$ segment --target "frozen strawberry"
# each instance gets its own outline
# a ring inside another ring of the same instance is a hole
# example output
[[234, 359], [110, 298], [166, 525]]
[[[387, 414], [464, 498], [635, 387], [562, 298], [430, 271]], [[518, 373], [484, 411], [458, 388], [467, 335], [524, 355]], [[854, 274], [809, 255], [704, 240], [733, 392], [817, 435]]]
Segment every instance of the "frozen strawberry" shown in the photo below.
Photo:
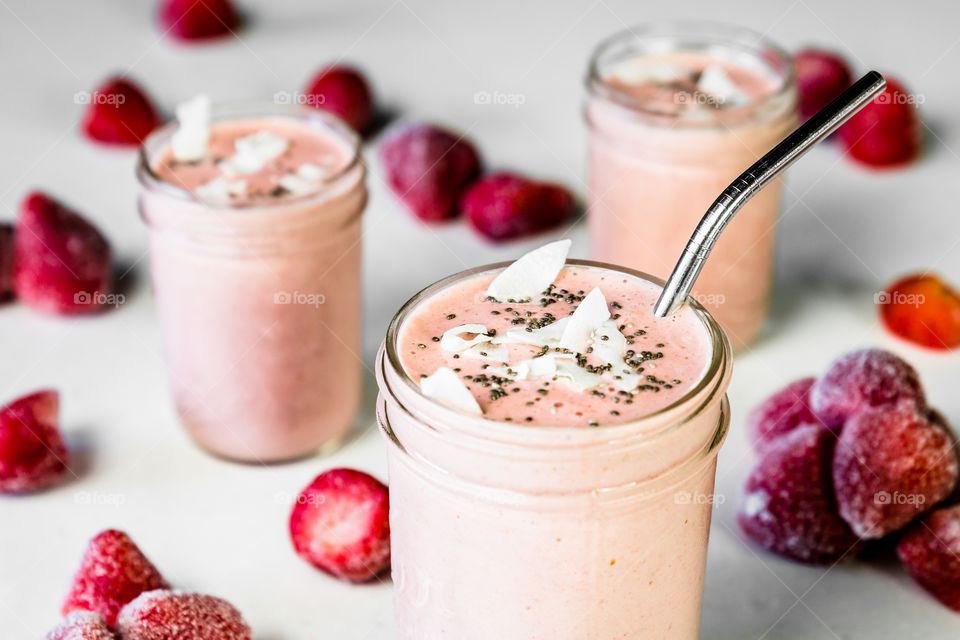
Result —
[[855, 533], [864, 538], [878, 538], [900, 529], [951, 494], [957, 482], [958, 462], [950, 434], [911, 406], [898, 409], [873, 410], [856, 415], [847, 422], [839, 438], [833, 462], [833, 477], [839, 511]]
[[78, 214], [44, 193], [34, 192], [27, 196], [21, 204], [15, 233], [14, 286], [17, 297], [28, 305], [45, 312], [63, 314], [82, 314], [96, 312], [102, 308], [111, 289], [112, 277], [112, 254], [108, 242], [94, 226]]
[[738, 515], [738, 523], [746, 535], [764, 548], [791, 559], [812, 564], [830, 564], [854, 554], [859, 546], [857, 538], [838, 514], [831, 481], [831, 461], [836, 437], [821, 425], [802, 424], [765, 446], [758, 463], [747, 478]]
[[925, 410], [926, 402], [918, 375], [912, 366], [892, 353], [877, 349], [865, 349], [848, 353], [835, 360], [824, 374], [817, 379], [810, 390], [810, 405], [815, 415], [829, 428], [839, 430], [847, 419], [868, 409], [898, 406], [904, 404]]
[[537, 233], [555, 227], [569, 219], [574, 209], [575, 201], [571, 193], [561, 186], [533, 181], [518, 175], [504, 172], [491, 174], [480, 179], [468, 188], [461, 202], [461, 208], [471, 226], [487, 238], [494, 240], [504, 240], [517, 238]]
[[0, 302], [9, 299], [13, 293], [13, 271], [14, 239], [13, 226], [9, 224], [0, 223]]
[[148, 135], [162, 123], [160, 116], [147, 95], [134, 83], [122, 77], [115, 77], [109, 79], [91, 94], [82, 122], [82, 129], [87, 136], [95, 141], [107, 144], [138, 147]]
[[313, 77], [304, 92], [312, 106], [337, 115], [359, 133], [363, 133], [368, 129], [374, 114], [374, 104], [372, 92], [366, 79], [358, 70], [342, 65], [332, 65], [321, 70]]
[[40, 490], [60, 480], [67, 470], [68, 452], [59, 430], [59, 396], [56, 391], [44, 390], [20, 398], [0, 408], [0, 493], [24, 493]]
[[45, 636], [45, 640], [116, 640], [116, 636], [104, 618], [98, 613], [86, 611], [76, 611], [71, 613], [59, 624]]
[[807, 48], [796, 53], [793, 57], [799, 94], [799, 108], [801, 117], [804, 121], [824, 107], [852, 84], [853, 80], [852, 73], [846, 61], [835, 53], [815, 48]]
[[236, 608], [225, 600], [208, 595], [176, 592], [165, 590], [156, 590], [141, 594], [121, 610], [116, 626], [123, 640], [252, 640], [252, 631]]
[[386, 486], [368, 474], [351, 469], [337, 468], [322, 473], [300, 493], [290, 516], [289, 527], [294, 548], [301, 557], [316, 567], [338, 578], [354, 582], [362, 582], [375, 578], [390, 565], [389, 497]]
[[746, 420], [747, 433], [755, 447], [758, 448], [792, 430], [801, 424], [820, 424], [809, 407], [809, 391], [815, 379], [811, 377], [794, 381], [769, 397], [750, 412]]
[[901, 84], [892, 78], [887, 78], [887, 87], [885, 91], [855, 115], [839, 129], [837, 135], [846, 152], [856, 161], [871, 167], [890, 167], [909, 163], [919, 155], [922, 143], [922, 133], [916, 98], [905, 90]]
[[950, 609], [960, 612], [960, 504], [933, 511], [909, 528], [897, 546], [897, 554], [907, 570], [920, 585]]
[[928, 274], [917, 274], [900, 279], [889, 286], [885, 292], [877, 297], [880, 315], [887, 329], [895, 335], [912, 342], [935, 350], [948, 350], [960, 347], [960, 293], [937, 276]]
[[241, 27], [242, 18], [230, 0], [161, 0], [158, 6], [157, 20], [164, 33], [183, 41], [203, 40], [225, 36], [232, 33]]
[[169, 587], [159, 572], [126, 533], [116, 530], [104, 530], [90, 541], [81, 561], [80, 566], [74, 577], [62, 609], [64, 615], [77, 610], [93, 611], [101, 614], [111, 626], [115, 625], [120, 608], [144, 592]]
[[461, 195], [466, 187], [478, 176], [481, 168], [479, 156], [471, 143], [464, 137], [437, 126], [426, 124], [415, 124], [400, 128], [387, 136], [380, 146], [380, 157], [388, 184], [400, 200], [420, 219], [426, 222], [437, 222], [457, 217]]

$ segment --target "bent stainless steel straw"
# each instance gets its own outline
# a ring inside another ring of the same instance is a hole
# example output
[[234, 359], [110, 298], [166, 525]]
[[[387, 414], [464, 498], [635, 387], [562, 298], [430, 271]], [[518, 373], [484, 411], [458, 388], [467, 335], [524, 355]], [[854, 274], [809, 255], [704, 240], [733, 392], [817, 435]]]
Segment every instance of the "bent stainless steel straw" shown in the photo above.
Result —
[[871, 70], [824, 108], [811, 117], [733, 181], [712, 204], [696, 227], [654, 307], [655, 317], [665, 317], [676, 311], [686, 300], [709, 255], [723, 231], [734, 216], [753, 196], [811, 148], [834, 131], [885, 89], [886, 83], [882, 75]]

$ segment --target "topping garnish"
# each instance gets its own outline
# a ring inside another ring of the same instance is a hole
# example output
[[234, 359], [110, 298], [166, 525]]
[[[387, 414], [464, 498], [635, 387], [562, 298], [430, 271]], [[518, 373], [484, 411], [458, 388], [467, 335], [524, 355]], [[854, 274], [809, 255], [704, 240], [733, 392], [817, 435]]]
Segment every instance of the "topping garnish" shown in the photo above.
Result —
[[423, 394], [427, 397], [441, 402], [455, 408], [477, 415], [482, 415], [482, 410], [473, 395], [454, 371], [446, 367], [440, 367], [432, 374], [420, 380], [420, 387]]
[[284, 153], [290, 145], [289, 140], [266, 130], [260, 130], [250, 135], [238, 138], [234, 142], [236, 154], [218, 164], [226, 175], [249, 175], [257, 172], [264, 168], [268, 162]]
[[316, 191], [320, 183], [328, 174], [324, 169], [316, 165], [309, 163], [303, 163], [298, 169], [296, 173], [290, 173], [286, 174], [280, 178], [279, 185], [288, 192], [296, 196], [305, 195]]
[[220, 176], [205, 183], [196, 188], [194, 192], [197, 197], [209, 203], [217, 205], [224, 205], [229, 203], [232, 197], [238, 197], [246, 194], [247, 184], [245, 180], [231, 180], [225, 177]]
[[604, 295], [599, 288], [594, 288], [584, 299], [569, 318], [559, 342], [559, 346], [574, 353], [586, 353], [589, 339], [602, 323], [610, 319], [610, 315]]
[[692, 74], [691, 69], [681, 65], [667, 63], [657, 60], [645, 59], [641, 57], [635, 57], [622, 62], [609, 72], [607, 76], [608, 80], [615, 80], [627, 84], [642, 84], [646, 83], [667, 84], [688, 79]]
[[[491, 338], [485, 325], [473, 323], [456, 326], [446, 331], [440, 339], [440, 346], [446, 351], [457, 352], [461, 352], [473, 346], [484, 342], [488, 342]], [[465, 339], [460, 336], [463, 334], [473, 335], [473, 338]]]
[[548, 244], [526, 254], [502, 271], [487, 288], [487, 295], [501, 302], [513, 301], [517, 302], [529, 300], [544, 291], [556, 278], [565, 263], [571, 244], [569, 238]]
[[743, 105], [749, 101], [749, 96], [741, 91], [726, 71], [718, 66], [708, 66], [701, 72], [697, 85], [697, 89], [715, 99], [718, 104], [733, 106]]
[[181, 104], [176, 107], [176, 115], [179, 126], [171, 138], [171, 147], [176, 160], [184, 162], [194, 162], [202, 159], [206, 156], [210, 133], [211, 103], [209, 97], [201, 94], [190, 100]]

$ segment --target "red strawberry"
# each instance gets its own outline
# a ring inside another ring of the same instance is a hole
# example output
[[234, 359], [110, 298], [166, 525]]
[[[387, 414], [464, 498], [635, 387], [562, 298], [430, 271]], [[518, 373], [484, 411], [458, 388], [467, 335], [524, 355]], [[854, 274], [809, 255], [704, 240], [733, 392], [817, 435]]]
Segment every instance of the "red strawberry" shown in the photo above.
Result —
[[242, 18], [230, 0], [161, 0], [158, 7], [157, 19], [162, 30], [177, 39], [184, 41], [201, 40], [225, 36], [241, 28]]
[[300, 493], [291, 514], [289, 524], [291, 538], [296, 552], [304, 559], [320, 569], [338, 578], [354, 582], [362, 582], [375, 578], [390, 565], [389, 499], [387, 487], [372, 476], [356, 470], [337, 468], [322, 473]]
[[59, 396], [56, 391], [44, 390], [22, 397], [0, 408], [0, 493], [22, 493], [35, 491], [45, 488], [60, 479], [67, 470], [68, 452], [59, 430]]
[[42, 311], [64, 314], [79, 314], [96, 312], [101, 308], [111, 290], [112, 272], [112, 259], [110, 246], [97, 229], [80, 215], [43, 193], [34, 191], [22, 202], [15, 232], [14, 283], [17, 297], [29, 305]]
[[308, 99], [310, 105], [338, 116], [359, 133], [364, 133], [371, 123], [374, 113], [374, 104], [372, 92], [366, 79], [359, 71], [348, 66], [332, 65], [320, 70], [311, 80], [304, 92]]
[[793, 57], [799, 94], [799, 108], [801, 117], [804, 121], [824, 107], [853, 83], [852, 73], [846, 61], [837, 54], [814, 48], [807, 48], [796, 53]]
[[124, 640], [251, 640], [253, 633], [238, 610], [225, 600], [208, 595], [157, 590], [141, 594], [121, 610], [116, 627]]
[[13, 296], [13, 269], [14, 247], [14, 232], [12, 224], [0, 223], [0, 301], [6, 300]]
[[837, 512], [830, 475], [835, 436], [820, 425], [803, 424], [763, 447], [761, 459], [748, 477], [737, 520], [746, 535], [764, 548], [794, 560], [814, 564], [830, 564], [854, 554], [859, 546], [857, 538]]
[[924, 411], [926, 402], [917, 372], [906, 362], [892, 353], [877, 349], [864, 349], [845, 354], [834, 361], [823, 375], [818, 378], [810, 390], [810, 405], [815, 415], [829, 428], [839, 430], [849, 417], [873, 408], [892, 407], [905, 404]]
[[70, 614], [45, 636], [45, 640], [115, 640], [116, 636], [102, 616], [97, 613], [85, 611], [75, 611]]
[[92, 93], [82, 121], [82, 129], [89, 138], [95, 141], [115, 145], [139, 146], [148, 135], [162, 123], [160, 116], [147, 95], [134, 83], [121, 77], [113, 77], [106, 81]]
[[116, 530], [105, 530], [93, 538], [88, 545], [71, 585], [66, 599], [62, 606], [62, 615], [78, 610], [94, 611], [101, 614], [111, 626], [116, 624], [118, 614], [123, 606], [144, 592], [169, 587], [159, 572], [130, 538], [123, 532]]
[[469, 222], [479, 233], [493, 240], [508, 240], [537, 233], [557, 226], [569, 218], [574, 209], [575, 201], [571, 193], [561, 186], [533, 181], [519, 175], [503, 172], [485, 176], [470, 186], [462, 198], [461, 207]]
[[908, 341], [936, 350], [948, 350], [960, 347], [960, 293], [937, 276], [928, 274], [917, 274], [899, 280], [891, 285], [878, 299], [880, 315], [886, 327], [894, 334]]
[[809, 391], [815, 379], [811, 377], [795, 381], [773, 394], [749, 413], [746, 420], [746, 426], [748, 434], [755, 447], [759, 448], [769, 442], [792, 430], [801, 424], [820, 424], [809, 407]]
[[389, 134], [380, 145], [380, 156], [388, 184], [394, 192], [418, 218], [426, 222], [437, 222], [456, 217], [462, 192], [479, 174], [481, 167], [479, 156], [471, 143], [465, 138], [442, 128], [427, 124], [416, 124], [401, 128]]
[[948, 432], [911, 407], [896, 409], [876, 410], [859, 414], [850, 419], [841, 432], [833, 462], [833, 477], [839, 511], [854, 532], [864, 538], [878, 538], [898, 530], [951, 494], [956, 484], [958, 475], [958, 461], [953, 448], [953, 439]]
[[897, 546], [898, 556], [908, 571], [920, 585], [950, 609], [960, 612], [960, 504], [949, 507], [935, 510], [910, 527]]
[[888, 78], [886, 90], [839, 129], [837, 134], [846, 151], [855, 160], [870, 167], [888, 167], [906, 164], [912, 161], [919, 155], [922, 142], [922, 133], [916, 98], [894, 79]]

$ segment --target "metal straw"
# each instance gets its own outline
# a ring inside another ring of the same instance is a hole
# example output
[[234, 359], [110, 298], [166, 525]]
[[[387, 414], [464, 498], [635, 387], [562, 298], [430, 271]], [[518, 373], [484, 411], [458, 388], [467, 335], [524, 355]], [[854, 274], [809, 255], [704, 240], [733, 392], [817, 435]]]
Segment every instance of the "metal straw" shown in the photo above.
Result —
[[686, 300], [710, 253], [722, 232], [737, 212], [758, 192], [812, 147], [829, 135], [885, 89], [886, 83], [882, 75], [871, 70], [824, 108], [814, 115], [734, 180], [712, 204], [695, 229], [654, 307], [655, 317], [665, 317], [676, 311]]

